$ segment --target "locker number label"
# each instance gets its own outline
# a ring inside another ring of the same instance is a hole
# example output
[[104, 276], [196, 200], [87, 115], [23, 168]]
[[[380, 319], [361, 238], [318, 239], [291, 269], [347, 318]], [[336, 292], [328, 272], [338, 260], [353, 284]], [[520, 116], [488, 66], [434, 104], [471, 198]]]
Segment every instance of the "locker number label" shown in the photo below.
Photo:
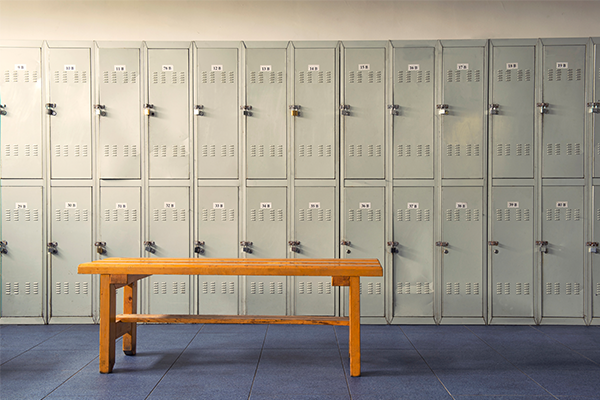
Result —
[[407, 206], [408, 209], [419, 209], [419, 203], [408, 203]]
[[172, 209], [176, 208], [176, 203], [174, 202], [164, 202], [164, 208], [167, 209]]
[[267, 72], [272, 71], [272, 66], [270, 65], [261, 65], [260, 68], [260, 72]]
[[272, 203], [270, 202], [261, 202], [260, 204], [260, 208], [263, 209], [271, 209], [272, 207]]
[[24, 202], [19, 203], [19, 202], [15, 204], [15, 209], [27, 209], [28, 207], [27, 203], [22, 203]]
[[558, 208], [568, 208], [568, 202], [562, 201], [558, 202], [556, 204], [557, 209]]
[[172, 65], [162, 65], [162, 70], [163, 72], [174, 71], [174, 66]]
[[211, 71], [223, 71], [223, 65], [211, 65]]
[[308, 65], [308, 71], [319, 71], [320, 69], [320, 65]]
[[309, 205], [309, 209], [320, 209], [321, 207], [321, 206], [320, 202], [310, 202]]
[[456, 205], [455, 209], [467, 209], [468, 207], [467, 203], [465, 202], [457, 202]]
[[420, 70], [420, 64], [408, 64], [408, 71], [416, 71]]
[[360, 64], [358, 65], [358, 69], [359, 71], [366, 70], [370, 70], [370, 64]]
[[469, 64], [467, 63], [458, 63], [457, 66], [457, 70], [469, 70]]
[[557, 62], [556, 64], [556, 68], [559, 69], [568, 69], [568, 62]]
[[127, 209], [128, 207], [127, 208], [127, 203], [116, 203], [116, 209]]
[[15, 64], [14, 69], [15, 70], [23, 70], [23, 71], [27, 69], [26, 66], [26, 64]]
[[76, 209], [77, 207], [77, 203], [75, 202], [66, 202], [65, 204], [65, 208], [68, 209]]
[[359, 208], [362, 209], [371, 209], [371, 203], [369, 202], [360, 202], [359, 204]]
[[223, 209], [225, 208], [225, 204], [223, 203], [213, 203], [213, 209]]
[[119, 72], [125, 72], [126, 70], [126, 65], [114, 65], [114, 71]]
[[508, 63], [507, 62], [506, 67], [507, 70], [518, 69], [518, 63]]
[[508, 208], [519, 208], [519, 202], [513, 201], [512, 202], [508, 202], [507, 205]]
[[64, 65], [64, 71], [75, 71], [76, 69], [76, 65]]

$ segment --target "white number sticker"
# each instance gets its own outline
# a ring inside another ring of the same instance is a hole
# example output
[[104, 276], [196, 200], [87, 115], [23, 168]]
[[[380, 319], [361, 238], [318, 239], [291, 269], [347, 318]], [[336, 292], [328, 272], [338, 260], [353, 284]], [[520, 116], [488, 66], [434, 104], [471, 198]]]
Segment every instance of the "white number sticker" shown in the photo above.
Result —
[[420, 64], [408, 64], [408, 70], [411, 71], [416, 71], [420, 70]]
[[506, 69], [509, 70], [514, 69], [518, 69], [518, 63], [507, 63], [506, 65]]
[[127, 208], [127, 203], [116, 203], [116, 209], [127, 209], [128, 207]]
[[126, 65], [114, 65], [114, 71], [119, 72], [125, 72], [126, 70]]
[[419, 207], [419, 203], [408, 203], [407, 206], [408, 209], [418, 209]]
[[455, 209], [456, 208], [457, 209], [466, 209], [468, 207], [467, 203], [463, 202], [458, 202], [457, 201]]
[[28, 208], [28, 204], [26, 203], [16, 203], [15, 205], [15, 209], [26, 209]]
[[213, 209], [223, 209], [225, 208], [225, 204], [223, 203], [213, 203]]
[[309, 203], [309, 209], [320, 209], [321, 207], [320, 202], [313, 202]]
[[519, 208], [519, 202], [513, 201], [512, 202], [508, 202], [507, 205], [508, 208]]
[[564, 201], [560, 201], [562, 202], [557, 202], [556, 205], [557, 208], [568, 208], [568, 202]]
[[457, 65], [457, 70], [468, 70], [469, 68], [469, 64], [467, 63], [460, 63], [458, 64]]
[[359, 204], [359, 208], [362, 209], [371, 209], [371, 203], [369, 202], [360, 202]]
[[358, 66], [358, 70], [370, 70], [370, 64], [359, 64]]
[[14, 69], [17, 70], [26, 70], [27, 68], [26, 69], [26, 64], [15, 64]]
[[176, 208], [176, 203], [174, 202], [164, 202], [164, 208], [168, 208], [172, 209]]
[[272, 203], [268, 202], [264, 202], [260, 203], [260, 208], [263, 209], [271, 209], [272, 207]]
[[308, 65], [308, 71], [319, 71], [320, 69], [320, 65]]
[[260, 67], [260, 71], [263, 72], [268, 72], [272, 70], [272, 66], [270, 65], [261, 65]]
[[76, 65], [64, 65], [64, 71], [75, 71], [76, 69]]
[[174, 71], [174, 69], [173, 65], [162, 65], [162, 71], [166, 72], [169, 71]]
[[74, 209], [77, 208], [77, 203], [75, 202], [66, 202], [65, 204], [65, 208], [69, 209], [70, 208]]
[[559, 69], [568, 69], [568, 62], [557, 62], [556, 64], [556, 68]]
[[211, 65], [211, 71], [223, 71], [223, 65]]

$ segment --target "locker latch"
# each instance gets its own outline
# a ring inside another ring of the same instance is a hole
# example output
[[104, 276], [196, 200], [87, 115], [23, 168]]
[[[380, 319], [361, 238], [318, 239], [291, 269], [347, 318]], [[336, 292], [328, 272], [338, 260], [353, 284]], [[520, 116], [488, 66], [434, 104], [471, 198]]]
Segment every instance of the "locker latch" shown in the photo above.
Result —
[[8, 242], [4, 240], [0, 241], [0, 254], [7, 254], [8, 252], [7, 248]]
[[539, 245], [539, 251], [542, 253], [547, 253], [548, 251], [547, 247], [548, 245], [548, 241], [536, 241], [535, 243], [538, 247]]
[[449, 113], [449, 105], [447, 104], [437, 104], [436, 107], [437, 110], [439, 115], [448, 115]]
[[448, 242], [437, 241], [439, 242], [436, 242], [436, 246], [445, 248], [444, 249], [443, 252], [444, 254], [448, 254], [449, 252], [450, 251], [446, 248], [450, 245], [449, 244]]
[[98, 254], [106, 254], [106, 242], [97, 241], [99, 242], [95, 242], [96, 250]]
[[45, 106], [47, 114], [51, 116], [56, 116], [57, 114], [54, 108], [56, 108], [56, 104], [54, 103], [46, 103]]
[[194, 252], [197, 254], [204, 254], [205, 251], [203, 245], [204, 247], [205, 243], [204, 241], [195, 241], [194, 248]]
[[242, 114], [245, 116], [252, 116], [252, 112], [249, 110], [252, 110], [252, 106], [246, 105], [242, 106], [239, 108], [242, 110]]
[[539, 109], [540, 114], [544, 114], [548, 113], [549, 103], [537, 103], [537, 105], [536, 105]]
[[300, 111], [301, 107], [300, 105], [290, 105], [289, 107], [291, 115], [292, 116], [298, 116], [300, 115]]
[[252, 249], [250, 248], [253, 244], [253, 242], [245, 241], [241, 241], [240, 244], [242, 247], [241, 251], [249, 254], [252, 254]]
[[493, 103], [495, 104], [489, 104], [489, 114], [492, 115], [498, 115], [499, 113], [499, 104]]
[[194, 108], [194, 115], [199, 116], [204, 116], [204, 111], [201, 111], [205, 108], [204, 107], [203, 105], [196, 105]]
[[399, 115], [399, 110], [400, 106], [395, 104], [392, 104], [387, 106], [387, 109], [390, 110], [390, 115], [396, 116]]
[[58, 243], [56, 242], [49, 242], [47, 245], [47, 249], [48, 253], [53, 254], [57, 254], [58, 252], [58, 248], [57, 250]]
[[[351, 242], [346, 240], [341, 240], [340, 243], [340, 245], [349, 247], [350, 245], [351, 247]], [[349, 254], [351, 253], [351, 249], [346, 249], [346, 253]]]
[[586, 245], [587, 246], [589, 247], [588, 251], [591, 253], [598, 253], [600, 252], [598, 248], [599, 244], [598, 242], [587, 242]]
[[144, 241], [145, 251], [146, 251], [153, 254], [156, 252], [155, 246], [156, 248], [156, 246], [154, 241]]
[[[488, 244], [490, 246], [499, 246], [499, 242], [497, 241], [489, 241]], [[499, 250], [498, 249], [494, 249], [493, 252], [494, 254], [498, 254], [499, 252]]]
[[7, 111], [5, 110], [6, 106], [7, 105], [1, 104], [0, 105], [0, 115], [7, 115]]
[[[590, 113], [600, 113], [600, 102], [590, 102], [592, 103], [587, 103], [588, 111]], [[2, 112], [1, 110], [0, 113]], [[1, 109], [1, 105], [0, 107]], [[5, 115], [4, 113], [3, 115]]]
[[398, 253], [399, 251], [397, 247], [400, 244], [396, 241], [388, 241], [386, 245], [390, 247], [390, 252], [393, 254]]
[[96, 115], [102, 116], [106, 116], [105, 105], [95, 104], [93, 107], [95, 111]]
[[301, 243], [300, 241], [289, 241], [288, 244], [290, 247], [290, 251], [292, 252], [299, 253], [301, 252], [299, 247]]
[[340, 104], [341, 115], [345, 116], [349, 116], [350, 114], [350, 105], [348, 105], [342, 104], [341, 106]]
[[154, 116], [155, 114], [154, 110], [153, 112], [154, 105], [152, 104], [144, 104], [144, 115], [149, 116]]

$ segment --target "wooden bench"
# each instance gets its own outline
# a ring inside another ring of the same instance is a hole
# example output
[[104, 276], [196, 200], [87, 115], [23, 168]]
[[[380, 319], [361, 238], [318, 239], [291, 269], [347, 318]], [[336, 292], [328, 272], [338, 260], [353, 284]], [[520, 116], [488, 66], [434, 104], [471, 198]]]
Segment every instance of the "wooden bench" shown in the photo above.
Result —
[[[102, 260], [80, 264], [77, 272], [81, 274], [100, 274], [100, 345], [99, 356], [101, 373], [111, 373], [115, 360], [115, 341], [123, 335], [123, 352], [128, 355], [136, 355], [136, 328], [138, 322], [169, 323], [203, 323], [303, 324], [349, 326], [350, 376], [360, 376], [360, 287], [359, 281], [361, 276], [383, 276], [382, 267], [377, 259], [350, 260], [340, 259], [201, 259], [121, 258], [109, 258]], [[152, 275], [252, 275], [269, 276], [331, 276], [333, 286], [349, 286], [349, 317], [305, 316], [207, 315], [151, 315], [137, 314], [137, 281]], [[116, 290], [124, 287], [124, 314], [116, 315]]]

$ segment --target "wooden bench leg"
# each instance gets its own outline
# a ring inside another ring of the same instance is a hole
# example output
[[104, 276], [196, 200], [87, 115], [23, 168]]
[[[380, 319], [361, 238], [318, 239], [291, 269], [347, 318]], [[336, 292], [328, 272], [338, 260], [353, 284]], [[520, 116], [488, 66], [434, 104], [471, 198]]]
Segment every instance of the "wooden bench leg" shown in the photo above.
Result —
[[102, 373], [108, 373], [112, 372], [115, 360], [116, 321], [115, 317], [116, 313], [116, 292], [115, 285], [111, 283], [111, 276], [108, 274], [102, 274], [100, 280], [100, 332], [99, 371]]
[[[124, 301], [123, 314], [137, 314], [137, 281], [125, 286], [124, 287]], [[132, 356], [136, 354], [136, 344], [137, 324], [134, 322], [130, 323], [131, 328], [129, 332], [123, 335], [123, 351], [125, 355]]]
[[360, 376], [361, 372], [360, 357], [361, 357], [360, 344], [360, 277], [350, 277], [349, 294], [349, 340], [350, 362], [350, 375], [354, 377]]

